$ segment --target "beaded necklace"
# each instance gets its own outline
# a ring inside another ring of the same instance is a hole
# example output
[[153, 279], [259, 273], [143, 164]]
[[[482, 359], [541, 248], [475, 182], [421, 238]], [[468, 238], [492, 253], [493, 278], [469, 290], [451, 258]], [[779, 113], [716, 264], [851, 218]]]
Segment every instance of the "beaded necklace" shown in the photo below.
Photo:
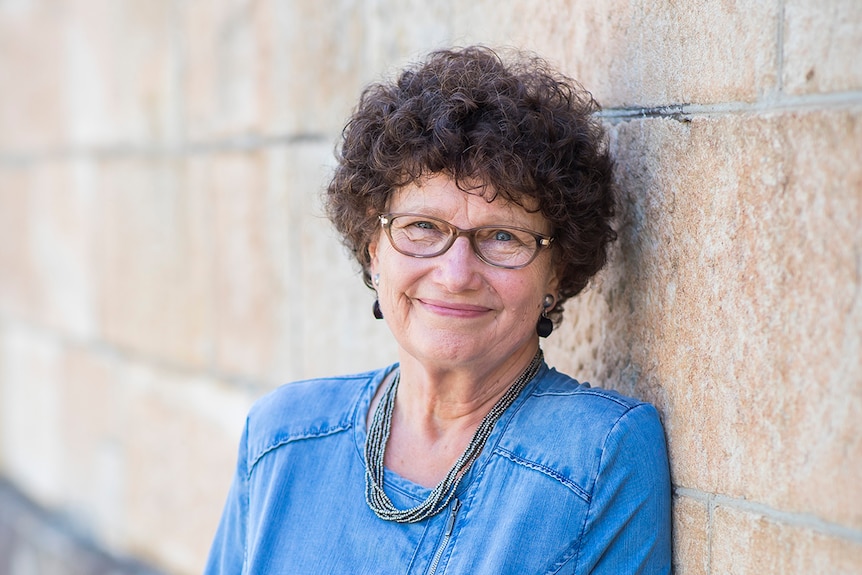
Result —
[[414, 507], [402, 510], [396, 508], [383, 489], [384, 475], [384, 456], [386, 444], [389, 438], [397, 388], [400, 380], [400, 369], [396, 374], [384, 393], [374, 413], [365, 444], [366, 478], [366, 502], [380, 519], [405, 523], [414, 523], [435, 515], [448, 506], [467, 468], [482, 450], [497, 421], [514, 401], [529, 381], [536, 375], [543, 360], [543, 351], [539, 349], [530, 363], [483, 419], [465, 450], [446, 475], [423, 502]]

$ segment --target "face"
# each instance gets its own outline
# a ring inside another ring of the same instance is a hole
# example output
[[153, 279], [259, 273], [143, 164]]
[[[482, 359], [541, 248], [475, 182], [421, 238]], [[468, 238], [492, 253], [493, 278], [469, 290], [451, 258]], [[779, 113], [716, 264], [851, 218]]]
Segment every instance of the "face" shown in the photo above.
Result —
[[[379, 273], [378, 297], [383, 314], [402, 351], [427, 365], [436, 365], [442, 368], [478, 362], [488, 363], [501, 362], [523, 350], [534, 350], [537, 344], [536, 323], [542, 312], [542, 301], [546, 294], [556, 295], [557, 282], [552, 267], [551, 249], [543, 249], [535, 260], [521, 270], [496, 268], [481, 261], [473, 251], [468, 237], [461, 235], [443, 255], [425, 259], [410, 257], [397, 252], [381, 228], [369, 247], [372, 277]], [[462, 192], [449, 177], [438, 175], [401, 189], [393, 194], [388, 207], [389, 212], [422, 214], [443, 219], [462, 229], [491, 225], [520, 227], [548, 235], [553, 231], [544, 217], [498, 198], [488, 203], [483, 196]]]

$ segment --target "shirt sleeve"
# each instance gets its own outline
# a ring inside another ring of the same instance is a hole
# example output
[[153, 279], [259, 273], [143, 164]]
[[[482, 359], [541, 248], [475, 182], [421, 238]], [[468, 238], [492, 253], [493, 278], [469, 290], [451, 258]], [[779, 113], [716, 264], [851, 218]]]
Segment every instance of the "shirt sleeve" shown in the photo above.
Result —
[[243, 573], [246, 553], [246, 541], [248, 514], [248, 475], [247, 452], [248, 420], [241, 439], [236, 470], [208, 558], [203, 575], [239, 575]]
[[671, 493], [668, 459], [664, 434], [656, 409], [648, 404], [640, 404], [621, 415], [608, 435], [600, 455], [600, 462], [582, 538], [575, 573], [594, 575], [640, 575], [669, 574], [671, 570]]

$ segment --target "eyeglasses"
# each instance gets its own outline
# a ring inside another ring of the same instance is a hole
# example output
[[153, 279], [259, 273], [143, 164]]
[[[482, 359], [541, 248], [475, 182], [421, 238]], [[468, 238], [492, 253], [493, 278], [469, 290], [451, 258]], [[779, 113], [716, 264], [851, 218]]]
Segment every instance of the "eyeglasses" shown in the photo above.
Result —
[[507, 226], [485, 226], [464, 230], [438, 218], [418, 214], [404, 213], [388, 213], [379, 216], [380, 222], [395, 249], [405, 255], [418, 258], [433, 258], [446, 252], [459, 236], [466, 235], [469, 239], [473, 250], [480, 260], [494, 267], [513, 269], [523, 268], [532, 262], [543, 248], [549, 247], [554, 238], [526, 229]]

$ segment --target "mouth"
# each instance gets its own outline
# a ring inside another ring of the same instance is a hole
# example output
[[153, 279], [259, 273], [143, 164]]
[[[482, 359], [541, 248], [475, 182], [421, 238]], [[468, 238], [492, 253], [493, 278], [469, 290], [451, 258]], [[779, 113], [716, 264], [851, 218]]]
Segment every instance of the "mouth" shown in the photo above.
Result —
[[491, 311], [491, 308], [485, 306], [460, 302], [454, 302], [435, 299], [418, 298], [413, 301], [418, 303], [422, 308], [433, 314], [457, 318], [472, 318], [479, 317]]

